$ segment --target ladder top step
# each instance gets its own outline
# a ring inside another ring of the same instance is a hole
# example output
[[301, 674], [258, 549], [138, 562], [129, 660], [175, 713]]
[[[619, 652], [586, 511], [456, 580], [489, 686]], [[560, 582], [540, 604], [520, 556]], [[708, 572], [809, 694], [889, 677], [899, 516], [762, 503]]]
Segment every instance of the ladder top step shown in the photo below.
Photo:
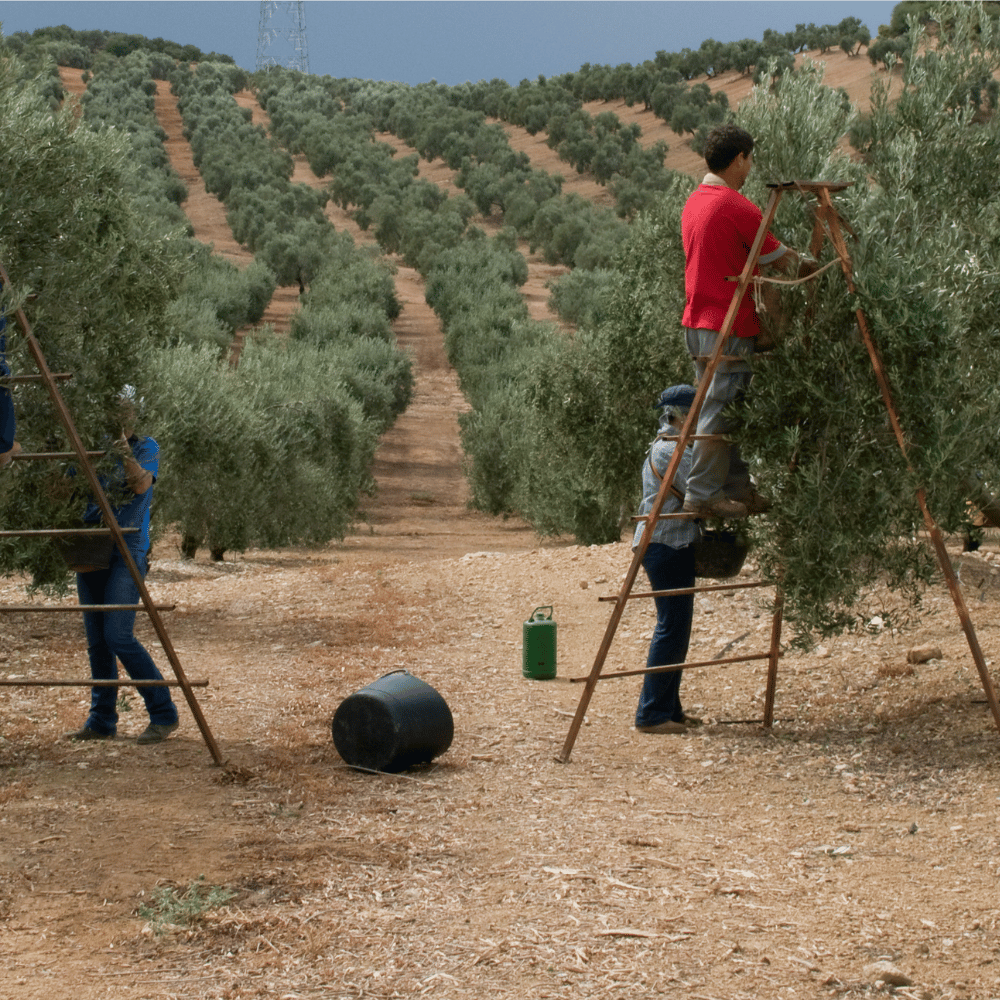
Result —
[[765, 185], [770, 189], [795, 190], [802, 190], [812, 192], [823, 190], [830, 191], [841, 191], [853, 186], [853, 182], [792, 180], [778, 183], [769, 183]]
[[[21, 451], [9, 457], [13, 461], [18, 461], [52, 459], [75, 459], [79, 457], [75, 451], [65, 452], [27, 452]], [[87, 451], [85, 454], [89, 457], [100, 457], [106, 454], [105, 450], [99, 451]]]

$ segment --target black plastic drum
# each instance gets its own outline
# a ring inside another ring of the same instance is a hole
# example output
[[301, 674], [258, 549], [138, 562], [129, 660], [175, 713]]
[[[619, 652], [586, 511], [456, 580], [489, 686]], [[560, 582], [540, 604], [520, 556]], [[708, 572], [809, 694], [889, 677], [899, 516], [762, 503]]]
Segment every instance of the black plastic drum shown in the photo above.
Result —
[[428, 762], [450, 748], [454, 733], [453, 718], [447, 703], [433, 687], [402, 669], [387, 674], [346, 698], [337, 709], [332, 721], [332, 736], [337, 751], [348, 765], [369, 770], [397, 772], [419, 763]]

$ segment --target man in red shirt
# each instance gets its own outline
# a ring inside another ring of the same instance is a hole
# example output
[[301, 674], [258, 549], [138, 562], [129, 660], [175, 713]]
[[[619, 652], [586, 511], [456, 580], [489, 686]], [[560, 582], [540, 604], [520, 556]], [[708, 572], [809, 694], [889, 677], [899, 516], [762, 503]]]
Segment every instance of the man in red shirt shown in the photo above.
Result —
[[[686, 305], [683, 318], [688, 349], [694, 359], [698, 380], [702, 378], [736, 288], [728, 278], [741, 275], [762, 219], [762, 210], [739, 193], [753, 165], [753, 137], [737, 125], [725, 124], [710, 130], [704, 154], [710, 172], [688, 199], [682, 214], [682, 233], [685, 256]], [[767, 511], [772, 503], [757, 492], [736, 445], [720, 441], [695, 441], [683, 509], [709, 517], [740, 518]], [[725, 407], [745, 394], [752, 374], [750, 365], [759, 324], [752, 298], [747, 294], [740, 304], [736, 318], [700, 413], [697, 434], [725, 434], [734, 429], [722, 414]], [[768, 232], [759, 259], [759, 264], [809, 274], [815, 265], [784, 245]]]

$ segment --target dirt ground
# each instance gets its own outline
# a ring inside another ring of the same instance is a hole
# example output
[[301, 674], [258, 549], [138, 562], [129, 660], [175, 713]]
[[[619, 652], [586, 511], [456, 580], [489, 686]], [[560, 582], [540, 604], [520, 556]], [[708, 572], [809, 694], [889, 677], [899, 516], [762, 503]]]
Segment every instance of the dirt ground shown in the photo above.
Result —
[[[188, 676], [211, 681], [196, 694], [227, 764], [216, 767], [186, 706], [178, 734], [160, 746], [135, 745], [146, 718], [134, 693], [124, 694], [119, 739], [80, 746], [60, 738], [86, 717], [87, 689], [4, 687], [0, 731], [0, 999], [99, 998], [681, 997], [702, 1000], [894, 994], [914, 998], [1000, 998], [998, 735], [946, 590], [929, 592], [926, 616], [904, 635], [877, 628], [781, 658], [774, 728], [760, 727], [764, 671], [759, 661], [685, 673], [684, 707], [708, 724], [681, 737], [637, 734], [632, 727], [638, 679], [600, 683], [568, 763], [557, 763], [581, 689], [610, 615], [597, 596], [616, 593], [631, 558], [626, 543], [588, 548], [537, 537], [523, 524], [468, 512], [455, 419], [463, 403], [416, 273], [400, 268], [398, 337], [415, 354], [416, 401], [382, 443], [375, 471], [380, 486], [355, 534], [319, 550], [249, 551], [220, 563], [181, 560], [176, 536], [157, 541], [149, 584], [155, 600], [177, 607], [165, 620]], [[397, 776], [348, 769], [334, 748], [329, 724], [342, 699], [383, 674], [401, 667], [436, 687], [454, 714], [454, 743], [435, 762]], [[0, 675], [10, 678], [86, 677], [86, 656], [77, 615], [20, 613], [0, 616]], [[699, 594], [691, 660], [765, 650], [771, 623], [767, 590]], [[992, 535], [976, 554], [954, 553], [978, 634], [991, 664], [1000, 644], [1000, 545]], [[542, 605], [553, 605], [559, 642], [558, 679], [541, 683], [521, 676], [522, 622]], [[608, 658], [608, 670], [641, 666], [654, 619], [647, 601], [631, 602]], [[187, 171], [190, 213], [199, 235], [239, 260], [216, 203]], [[185, 145], [164, 93], [157, 104], [182, 173]], [[913, 667], [906, 650], [925, 643], [940, 647], [941, 657]], [[19, 580], [4, 580], [0, 603], [29, 601]], [[885, 986], [878, 961], [890, 962], [913, 985]], [[164, 664], [146, 621], [136, 629]], [[872, 617], [891, 596], [872, 592]], [[231, 896], [207, 906], [211, 888]]]

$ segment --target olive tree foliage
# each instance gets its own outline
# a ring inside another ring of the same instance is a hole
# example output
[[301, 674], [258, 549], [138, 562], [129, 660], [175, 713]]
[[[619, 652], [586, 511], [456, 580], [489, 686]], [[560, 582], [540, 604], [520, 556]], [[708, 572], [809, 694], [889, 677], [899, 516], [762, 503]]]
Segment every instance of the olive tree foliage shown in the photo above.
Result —
[[273, 272], [264, 263], [254, 260], [243, 270], [226, 259], [213, 254], [208, 246], [191, 240], [192, 269], [181, 287], [179, 294], [167, 307], [164, 341], [170, 345], [210, 342], [221, 348], [229, 347], [237, 330], [259, 322], [271, 299], [276, 284]]
[[525, 453], [516, 498], [518, 509], [537, 529], [546, 533], [573, 533], [583, 545], [619, 540], [623, 514], [638, 504], [642, 456], [657, 425], [653, 404], [664, 386], [690, 380], [690, 361], [678, 342], [679, 319], [684, 307], [684, 259], [680, 236], [680, 210], [696, 183], [685, 175], [673, 174], [673, 185], [652, 210], [638, 217], [614, 260], [610, 277], [602, 280], [602, 321], [581, 327], [571, 340], [562, 340], [559, 350], [550, 350], [529, 371], [526, 395], [535, 425], [544, 428], [546, 448]]
[[[753, 524], [761, 569], [781, 583], [798, 641], [862, 625], [872, 613], [873, 583], [884, 580], [897, 594], [903, 611], [914, 606], [934, 568], [926, 544], [916, 537], [923, 523], [915, 492], [923, 487], [932, 514], [946, 532], [968, 525], [968, 484], [978, 474], [994, 484], [1000, 474], [993, 435], [969, 430], [995, 427], [1000, 419], [1000, 399], [995, 374], [1000, 361], [997, 314], [1000, 303], [1000, 197], [977, 177], [995, 167], [1000, 148], [996, 117], [985, 117], [969, 96], [1000, 63], [996, 29], [971, 6], [956, 13], [954, 31], [937, 46], [924, 47], [915, 25], [901, 100], [876, 99], [867, 161], [871, 176], [836, 150], [835, 99], [815, 103], [815, 78], [783, 76], [775, 93], [759, 91], [738, 111], [737, 120], [755, 134], [756, 178], [744, 190], [760, 198], [765, 179], [794, 176], [853, 181], [855, 185], [837, 198], [839, 210], [857, 234], [850, 246], [857, 292], [849, 295], [839, 271], [827, 272], [811, 288], [783, 294], [793, 333], [759, 368], [742, 419], [740, 438], [762, 490], [776, 499], [774, 514]], [[863, 308], [885, 369], [908, 446], [905, 458], [894, 437], [853, 311]], [[812, 221], [786, 194], [789, 210], [778, 215], [777, 232], [786, 243], [804, 246]]]
[[[15, 372], [35, 372], [12, 310], [22, 306], [52, 370], [74, 374], [60, 389], [85, 443], [94, 448], [117, 429], [111, 417], [116, 392], [128, 382], [146, 394], [150, 385], [150, 350], [161, 335], [165, 307], [178, 290], [188, 266], [185, 258], [186, 236], [154, 231], [126, 193], [134, 186], [127, 133], [78, 127], [71, 109], [53, 112], [35, 90], [19, 81], [16, 60], [0, 54], [0, 257], [11, 279], [0, 300], [8, 319], [8, 355]], [[20, 463], [17, 476], [6, 475], [0, 487], [0, 522], [5, 527], [34, 528], [75, 525], [83, 507], [69, 496], [63, 469], [55, 462]], [[44, 391], [30, 384], [14, 388], [19, 440], [27, 451], [68, 450], [69, 444]], [[48, 543], [6, 540], [0, 544], [0, 571], [29, 573], [37, 585], [60, 585], [66, 570]]]
[[257, 546], [276, 547], [293, 544], [321, 544], [344, 535], [357, 513], [359, 497], [373, 485], [368, 469], [377, 443], [377, 430], [343, 383], [338, 355], [308, 345], [255, 339], [246, 344], [237, 369], [223, 363], [209, 347], [186, 347], [160, 352], [155, 360], [159, 388], [147, 418], [162, 449], [157, 499], [159, 523], [176, 523], [190, 548], [205, 542], [214, 553]]

